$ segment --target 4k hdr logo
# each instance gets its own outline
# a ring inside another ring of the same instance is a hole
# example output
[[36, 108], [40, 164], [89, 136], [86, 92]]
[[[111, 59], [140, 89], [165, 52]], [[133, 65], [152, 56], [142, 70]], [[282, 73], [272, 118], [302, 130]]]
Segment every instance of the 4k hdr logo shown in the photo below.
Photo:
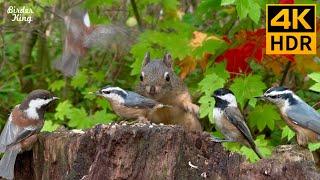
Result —
[[266, 16], [267, 17], [266, 22], [266, 53], [269, 54], [316, 54], [316, 14], [315, 16], [316, 9], [316, 5], [303, 5], [297, 4], [293, 5], [289, 5], [267, 5]]

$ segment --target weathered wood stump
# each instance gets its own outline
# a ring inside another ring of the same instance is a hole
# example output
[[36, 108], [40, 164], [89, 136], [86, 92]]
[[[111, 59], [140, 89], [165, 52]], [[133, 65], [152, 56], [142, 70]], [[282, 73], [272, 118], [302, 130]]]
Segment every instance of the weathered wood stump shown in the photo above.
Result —
[[39, 142], [34, 146], [33, 151], [25, 152], [18, 156], [15, 168], [15, 173], [16, 179], [34, 179], [38, 180], [43, 179], [47, 180], [70, 179], [74, 180], [85, 179], [101, 180], [108, 179], [133, 179], [137, 180], [186, 179], [263, 179], [320, 179], [320, 174], [316, 168], [313, 160], [312, 155], [309, 151], [294, 145], [280, 146], [274, 152], [271, 158], [261, 160], [253, 164], [248, 163], [245, 158], [237, 154], [228, 152], [224, 150], [221, 144], [210, 141], [208, 133], [198, 133], [186, 132], [183, 128], [176, 126], [152, 125], [135, 124], [133, 125], [115, 125], [99, 125], [85, 132], [67, 131], [68, 130], [51, 133], [42, 133], [39, 138]]

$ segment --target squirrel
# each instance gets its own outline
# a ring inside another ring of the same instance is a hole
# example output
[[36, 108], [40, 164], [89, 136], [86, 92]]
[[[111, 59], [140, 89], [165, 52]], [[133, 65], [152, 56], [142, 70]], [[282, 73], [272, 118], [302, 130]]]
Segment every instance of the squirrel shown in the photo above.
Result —
[[194, 131], [202, 131], [201, 125], [197, 117], [198, 116], [199, 108], [198, 106], [192, 103], [191, 96], [188, 89], [180, 78], [174, 73], [173, 68], [173, 64], [171, 55], [167, 53], [162, 60], [155, 60], [151, 61], [150, 57], [150, 53], [146, 53], [144, 60], [142, 69], [140, 77], [140, 82], [136, 88], [136, 92], [144, 96], [148, 97], [157, 101], [163, 104], [171, 105], [172, 108], [159, 109], [150, 115], [148, 119], [155, 123], [171, 124], [175, 124], [180, 125], [189, 130]]

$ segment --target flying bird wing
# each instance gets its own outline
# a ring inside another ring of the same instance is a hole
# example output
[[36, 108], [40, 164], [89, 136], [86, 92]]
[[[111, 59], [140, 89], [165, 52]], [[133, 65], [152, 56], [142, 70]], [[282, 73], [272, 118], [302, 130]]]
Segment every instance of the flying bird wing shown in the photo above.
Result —
[[246, 124], [242, 115], [238, 108], [232, 107], [226, 107], [224, 111], [227, 118], [237, 129], [239, 129], [243, 136], [245, 137], [252, 147], [255, 147], [254, 141], [252, 137], [251, 133], [247, 125]]
[[144, 108], [152, 108], [160, 103], [157, 102], [157, 101], [150, 99], [133, 92], [129, 91], [127, 91], [128, 93], [128, 95], [126, 99], [125, 100], [125, 106], [129, 107]]
[[299, 103], [295, 105], [290, 107], [286, 112], [288, 116], [294, 123], [303, 127], [311, 130], [318, 134], [320, 134], [320, 116], [318, 112], [314, 109], [304, 102], [299, 102]]
[[78, 9], [73, 9], [69, 15], [64, 17], [65, 24], [66, 30], [66, 36], [64, 41], [64, 45], [63, 52], [61, 59], [55, 63], [55, 68], [59, 70], [66, 76], [73, 76], [75, 75], [79, 65], [79, 59], [85, 55], [88, 49], [83, 45], [86, 36], [91, 30], [88, 15], [85, 11]]

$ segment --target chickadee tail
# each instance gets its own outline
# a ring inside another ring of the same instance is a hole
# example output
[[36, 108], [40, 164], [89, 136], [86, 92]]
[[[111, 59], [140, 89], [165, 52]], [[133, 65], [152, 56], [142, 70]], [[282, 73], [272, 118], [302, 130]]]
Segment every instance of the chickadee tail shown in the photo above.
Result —
[[84, 40], [86, 36], [90, 29], [90, 22], [89, 18], [88, 13], [79, 9], [73, 9], [69, 15], [64, 17], [66, 33], [64, 43], [64, 47], [62, 56], [60, 61], [55, 62], [54, 67], [58, 70], [62, 72], [66, 76], [73, 76], [76, 74], [79, 64], [79, 59], [85, 55], [88, 49], [84, 45]]
[[13, 179], [14, 177], [14, 167], [17, 155], [20, 151], [19, 149], [13, 149], [5, 152], [0, 162], [0, 177], [2, 177], [6, 179]]

